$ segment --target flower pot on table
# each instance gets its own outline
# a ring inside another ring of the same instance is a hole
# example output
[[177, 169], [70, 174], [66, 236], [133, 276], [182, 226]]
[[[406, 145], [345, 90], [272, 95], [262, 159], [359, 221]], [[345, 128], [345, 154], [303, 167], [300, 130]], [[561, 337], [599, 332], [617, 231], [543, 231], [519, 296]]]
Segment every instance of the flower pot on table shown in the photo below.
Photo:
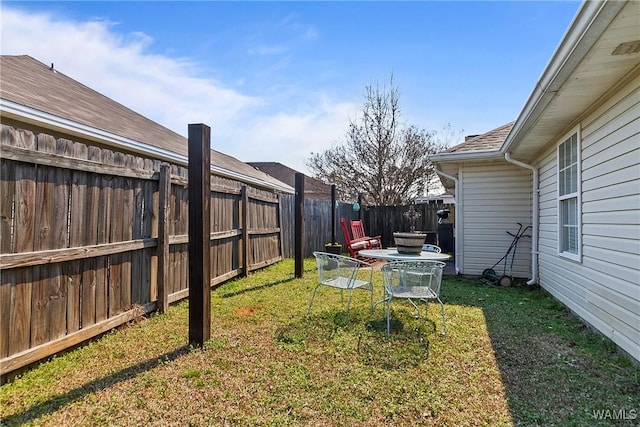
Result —
[[417, 254], [421, 253], [423, 244], [424, 244], [427, 235], [424, 233], [400, 232], [394, 232], [393, 234], [394, 240], [398, 253], [405, 254]]

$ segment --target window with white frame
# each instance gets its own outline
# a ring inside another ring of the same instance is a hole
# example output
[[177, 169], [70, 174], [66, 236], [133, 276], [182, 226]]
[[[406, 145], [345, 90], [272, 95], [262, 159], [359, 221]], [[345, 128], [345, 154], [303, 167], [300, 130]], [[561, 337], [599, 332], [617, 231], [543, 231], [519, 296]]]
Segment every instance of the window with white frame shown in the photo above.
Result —
[[560, 255], [579, 261], [581, 256], [581, 208], [580, 191], [581, 187], [580, 166], [580, 138], [579, 131], [575, 130], [570, 136], [562, 141], [558, 147], [558, 225], [559, 229], [558, 244], [558, 250]]

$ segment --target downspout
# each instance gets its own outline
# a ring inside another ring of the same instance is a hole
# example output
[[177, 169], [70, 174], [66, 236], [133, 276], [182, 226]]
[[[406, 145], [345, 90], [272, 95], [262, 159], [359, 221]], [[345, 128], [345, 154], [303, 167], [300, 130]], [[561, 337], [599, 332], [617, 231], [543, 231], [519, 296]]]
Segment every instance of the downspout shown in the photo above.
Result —
[[455, 187], [454, 198], [455, 196], [456, 206], [454, 216], [454, 233], [455, 245], [454, 264], [456, 275], [460, 274], [459, 273], [459, 263], [460, 257], [459, 244], [459, 213], [460, 209], [458, 208], [460, 203], [458, 178], [454, 176], [444, 173], [437, 165], [433, 165], [436, 173], [454, 181]]
[[531, 170], [533, 175], [532, 192], [532, 220], [531, 265], [532, 278], [527, 283], [529, 286], [537, 284], [538, 280], [538, 243], [539, 221], [539, 212], [538, 208], [539, 200], [539, 176], [538, 169], [533, 166], [511, 158], [510, 153], [506, 152], [504, 154], [506, 161], [523, 168]]

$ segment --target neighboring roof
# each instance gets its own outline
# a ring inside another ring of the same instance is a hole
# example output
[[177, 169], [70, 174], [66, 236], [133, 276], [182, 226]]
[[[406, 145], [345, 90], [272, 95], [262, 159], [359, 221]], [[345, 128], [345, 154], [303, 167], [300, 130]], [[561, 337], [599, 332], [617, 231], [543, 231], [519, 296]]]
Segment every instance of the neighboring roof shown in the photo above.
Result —
[[[265, 173], [295, 188], [295, 175], [298, 171], [295, 170], [277, 162], [247, 162], [248, 164]], [[323, 182], [315, 178], [305, 175], [305, 195], [310, 198], [321, 199], [330, 199], [331, 195], [330, 185]]]
[[474, 136], [467, 139], [462, 143], [434, 155], [430, 158], [438, 157], [442, 157], [447, 154], [467, 153], [478, 152], [499, 151], [506, 138], [513, 126], [514, 122], [511, 122], [489, 131], [483, 134]]
[[455, 197], [453, 193], [446, 190], [444, 193], [438, 195], [418, 197], [414, 199], [415, 204], [434, 202], [448, 202], [446, 203], [453, 202], [455, 205]]
[[[188, 150], [187, 139], [65, 75], [59, 71], [38, 61], [28, 55], [16, 56], [1, 55], [0, 60], [0, 109], [2, 116], [108, 145], [114, 145], [126, 150], [147, 156], [184, 165], [188, 164]], [[217, 174], [248, 183], [289, 193], [293, 193], [293, 188], [267, 175], [228, 155], [212, 150], [212, 170]]]

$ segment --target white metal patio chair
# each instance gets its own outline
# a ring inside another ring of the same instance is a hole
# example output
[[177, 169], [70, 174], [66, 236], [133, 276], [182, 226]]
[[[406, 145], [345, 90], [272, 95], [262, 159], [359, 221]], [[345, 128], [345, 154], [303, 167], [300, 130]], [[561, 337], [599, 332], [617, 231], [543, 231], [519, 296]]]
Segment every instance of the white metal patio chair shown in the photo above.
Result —
[[390, 335], [390, 303], [395, 298], [403, 298], [408, 300], [416, 310], [419, 318], [421, 313], [418, 305], [420, 301], [425, 301], [425, 321], [427, 318], [428, 300], [436, 300], [441, 304], [443, 335], [446, 335], [444, 305], [440, 298], [440, 293], [442, 274], [445, 263], [438, 261], [398, 261], [385, 264], [382, 268], [385, 296], [384, 301], [387, 320], [387, 335]]
[[[318, 282], [313, 291], [306, 315], [308, 316], [315, 298], [318, 288], [323, 285], [340, 289], [341, 293], [341, 301], [344, 305], [344, 291], [349, 292], [345, 319], [345, 324], [348, 320], [349, 314], [354, 289], [361, 289], [368, 290], [370, 294], [370, 304], [372, 312], [373, 310], [373, 270], [372, 265], [364, 261], [344, 256], [332, 254], [324, 252], [314, 252], [313, 254], [316, 259], [318, 275]], [[369, 270], [360, 272], [363, 268]]]
[[439, 246], [431, 244], [424, 244], [422, 248], [422, 251], [429, 252], [437, 253], [441, 253], [441, 249]]

